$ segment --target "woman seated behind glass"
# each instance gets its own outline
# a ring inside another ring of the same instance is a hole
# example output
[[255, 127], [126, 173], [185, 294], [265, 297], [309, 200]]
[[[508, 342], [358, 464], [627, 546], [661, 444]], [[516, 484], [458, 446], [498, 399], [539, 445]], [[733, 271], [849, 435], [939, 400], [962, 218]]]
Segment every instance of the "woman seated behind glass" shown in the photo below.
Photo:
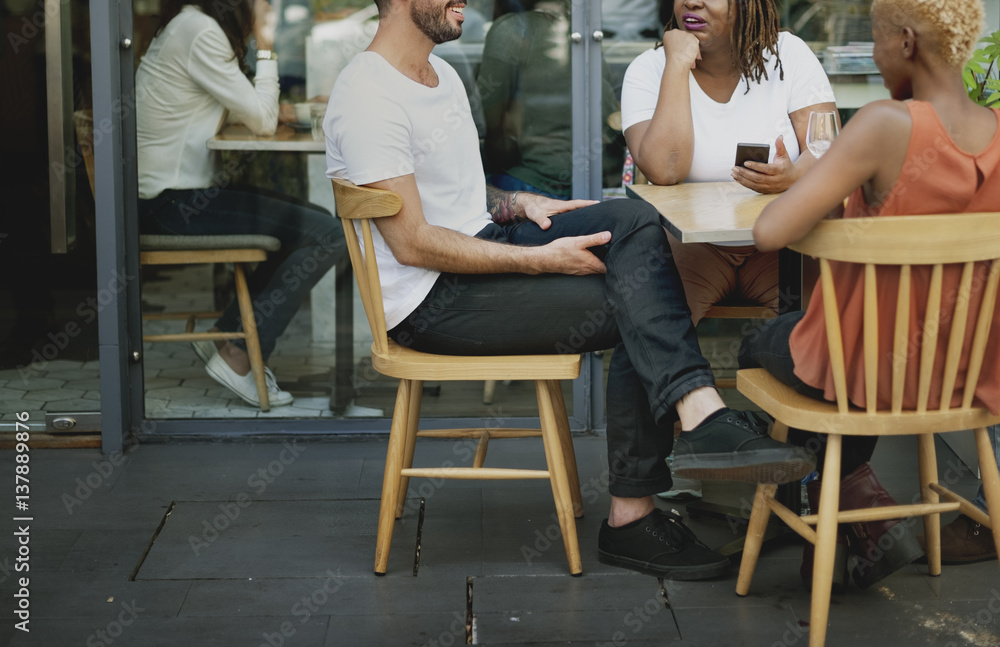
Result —
[[[248, 278], [263, 359], [267, 359], [297, 310], [308, 299], [310, 290], [341, 257], [346, 247], [341, 227], [326, 209], [290, 198], [233, 185], [235, 169], [221, 166], [217, 153], [206, 146], [228, 114], [260, 136], [275, 133], [279, 116], [277, 55], [272, 51], [273, 13], [267, 0], [235, 0], [231, 2], [166, 0], [163, 7], [160, 25], [136, 72], [139, 227], [142, 234], [181, 235], [268, 235], [280, 240], [282, 248], [260, 263]], [[194, 350], [213, 379], [252, 406], [260, 406], [245, 342], [239, 340], [193, 343]], [[238, 304], [234, 300], [211, 329], [230, 333], [243, 329]], [[264, 368], [270, 406], [289, 405], [293, 400], [291, 393], [280, 389], [272, 371]], [[248, 79], [247, 40], [252, 33], [256, 39], [258, 60], [254, 80]]]

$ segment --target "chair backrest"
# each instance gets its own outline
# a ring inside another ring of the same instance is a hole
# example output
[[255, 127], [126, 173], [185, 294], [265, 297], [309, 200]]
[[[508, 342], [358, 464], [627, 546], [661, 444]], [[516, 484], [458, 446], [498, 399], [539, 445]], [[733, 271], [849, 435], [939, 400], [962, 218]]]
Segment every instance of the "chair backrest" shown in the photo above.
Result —
[[[964, 378], [961, 409], [971, 408], [997, 309], [998, 280], [1000, 276], [1000, 213], [980, 213], [839, 219], [822, 221], [803, 239], [790, 246], [794, 250], [819, 258], [827, 341], [838, 407], [843, 414], [848, 410], [848, 390], [841, 322], [831, 261], [863, 265], [863, 313], [862, 336], [866, 409], [870, 414], [876, 412], [880, 362], [891, 361], [891, 391], [891, 409], [894, 414], [902, 411], [906, 376], [911, 361], [917, 362], [916, 411], [925, 412], [931, 399], [931, 382], [939, 384], [940, 411], [950, 410], [958, 377]], [[891, 348], [879, 348], [878, 304], [895, 301], [895, 321], [882, 324], [893, 328], [883, 332], [882, 338], [892, 338]], [[898, 266], [898, 289], [896, 294], [879, 294], [879, 289], [896, 282], [886, 281], [885, 266]], [[910, 279], [918, 272], [929, 277], [929, 290], [918, 296]], [[911, 320], [911, 309], [924, 300], [927, 306]], [[943, 363], [934, 363], [941, 347], [945, 350]], [[942, 286], [958, 286], [954, 292]], [[840, 285], [841, 291], [855, 287]]]
[[77, 138], [81, 151], [83, 157], [92, 195], [95, 194], [94, 161], [93, 138], [93, 119], [92, 110], [79, 110], [74, 112], [74, 121]]
[[388, 351], [388, 342], [381, 287], [375, 253], [363, 253], [353, 221], [359, 222], [366, 252], [374, 249], [371, 226], [371, 219], [396, 215], [402, 209], [402, 201], [399, 195], [390, 191], [357, 186], [346, 180], [332, 179], [337, 215], [341, 219], [351, 262], [376, 349], [380, 354]]

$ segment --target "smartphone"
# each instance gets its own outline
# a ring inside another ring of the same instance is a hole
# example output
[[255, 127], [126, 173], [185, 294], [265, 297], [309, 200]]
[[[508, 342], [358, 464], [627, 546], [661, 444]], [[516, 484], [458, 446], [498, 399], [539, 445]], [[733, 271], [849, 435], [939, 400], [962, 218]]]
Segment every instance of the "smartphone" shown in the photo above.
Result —
[[738, 143], [736, 153], [735, 166], [739, 167], [743, 167], [747, 161], [752, 161], [764, 163], [768, 163], [770, 144]]

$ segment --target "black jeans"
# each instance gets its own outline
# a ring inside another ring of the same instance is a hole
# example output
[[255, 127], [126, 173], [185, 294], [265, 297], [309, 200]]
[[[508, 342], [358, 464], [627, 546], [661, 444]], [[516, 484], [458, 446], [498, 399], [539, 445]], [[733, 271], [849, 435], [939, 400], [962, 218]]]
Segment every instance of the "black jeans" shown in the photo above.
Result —
[[[276, 342], [315, 285], [346, 251], [346, 243], [341, 225], [326, 209], [286, 196], [249, 188], [166, 190], [155, 198], [139, 201], [140, 233], [145, 234], [178, 235], [221, 235], [254, 234], [273, 236], [281, 241], [281, 250], [272, 253], [247, 276], [263, 358], [267, 359], [275, 347]], [[220, 331], [231, 332], [242, 330], [238, 304], [234, 299], [215, 324]], [[245, 350], [244, 340], [232, 340], [233, 344]]]
[[[790, 352], [789, 339], [794, 327], [804, 316], [804, 311], [783, 314], [767, 322], [744, 338], [739, 353], [739, 368], [764, 368], [781, 382], [791, 387], [797, 392], [823, 401], [823, 391], [804, 383], [794, 372], [794, 362]], [[841, 478], [851, 473], [858, 467], [871, 459], [878, 438], [873, 436], [844, 436], [842, 447]], [[805, 447], [817, 455], [818, 470], [822, 472], [826, 443], [826, 435], [790, 428], [788, 439], [790, 443]]]
[[607, 427], [610, 494], [623, 497], [641, 497], [669, 489], [672, 483], [665, 460], [672, 449], [676, 402], [695, 388], [715, 385], [710, 365], [701, 354], [680, 279], [672, 259], [659, 214], [648, 204], [638, 200], [611, 200], [551, 218], [552, 226], [544, 231], [532, 222], [521, 222], [505, 227], [489, 224], [477, 237], [508, 244], [538, 246], [558, 238], [611, 231], [611, 243], [591, 249], [606, 265], [608, 274], [587, 276], [502, 274], [480, 275], [442, 274], [422, 304], [389, 334], [398, 343], [422, 351], [449, 354], [542, 354], [586, 352], [614, 348], [607, 384]]

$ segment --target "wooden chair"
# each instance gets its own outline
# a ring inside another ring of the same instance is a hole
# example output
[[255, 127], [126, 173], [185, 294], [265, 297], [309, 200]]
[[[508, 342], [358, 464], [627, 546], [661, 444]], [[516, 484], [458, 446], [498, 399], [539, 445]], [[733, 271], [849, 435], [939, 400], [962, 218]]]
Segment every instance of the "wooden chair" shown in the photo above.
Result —
[[[775, 501], [775, 485], [757, 486], [736, 591], [746, 596], [757, 561], [763, 534], [772, 511], [795, 531], [816, 546], [812, 588], [810, 647], [823, 646], [828, 621], [837, 524], [924, 516], [929, 574], [941, 574], [940, 513], [958, 510], [993, 530], [994, 543], [1000, 548], [1000, 477], [985, 427], [1000, 423], [1000, 417], [972, 404], [991, 325], [1000, 325], [993, 320], [1000, 276], [1000, 213], [908, 216], [823, 221], [792, 249], [819, 258], [828, 342], [837, 402], [818, 401], [798, 394], [762, 369], [740, 370], [737, 375], [738, 390], [776, 419], [772, 436], [785, 441], [788, 426], [828, 434], [824, 474], [839, 475], [843, 435], [917, 435], [921, 503], [881, 508], [839, 511], [839, 479], [823, 478], [818, 513], [802, 517]], [[862, 410], [848, 404], [843, 344], [830, 261], [864, 264], [864, 380], [867, 408]], [[933, 434], [974, 429], [989, 515], [939, 484]], [[917, 339], [910, 334], [911, 266], [932, 265], [926, 311], [916, 315], [923, 320], [920, 355], [909, 346]], [[891, 410], [876, 410], [878, 359], [888, 353], [893, 357], [891, 381]], [[887, 300], [897, 303], [892, 348], [879, 348], [877, 302]], [[876, 265], [900, 267], [899, 294], [877, 294]], [[902, 409], [904, 379], [908, 363], [918, 362], [917, 409]], [[962, 271], [958, 294], [942, 294], [942, 275]], [[941, 405], [936, 411], [928, 408], [933, 383], [940, 379]], [[934, 366], [935, 348], [947, 345], [945, 365]], [[960, 406], [951, 406], [956, 381], [964, 380]], [[974, 275], [977, 261], [990, 261], [988, 278]], [[980, 299], [978, 310], [969, 307]]]
[[[245, 340], [261, 410], [266, 412], [270, 409], [262, 355], [254, 317], [253, 308], [246, 280], [245, 264], [266, 261], [266, 253], [280, 250], [280, 241], [274, 237], [261, 235], [212, 235], [200, 236], [140, 235], [140, 266], [231, 263], [234, 271], [236, 295], [244, 328], [244, 332], [193, 332], [197, 319], [218, 318], [222, 313], [210, 311], [159, 313], [143, 314], [143, 320], [182, 320], [186, 322], [185, 333], [143, 334], [143, 342], [170, 341], [188, 342], [239, 339]], [[92, 192], [95, 192], [92, 110], [81, 110], [74, 113], [75, 127]]]
[[[580, 374], [581, 357], [577, 355], [454, 356], [424, 353], [400, 346], [387, 337], [378, 268], [374, 254], [363, 254], [354, 223], [359, 221], [365, 250], [373, 249], [371, 219], [396, 215], [402, 207], [401, 197], [392, 192], [356, 186], [349, 182], [333, 179], [337, 215], [341, 218], [360, 295], [373, 337], [371, 352], [372, 366], [382, 374], [399, 379], [386, 459], [376, 544], [375, 574], [385, 574], [395, 519], [401, 516], [410, 477], [466, 479], [511, 479], [542, 478], [550, 480], [570, 571], [574, 575], [581, 574], [582, 568], [574, 517], [582, 516], [583, 510], [572, 440], [560, 380], [574, 379]], [[483, 380], [487, 379], [531, 380], [535, 382], [541, 429], [460, 429], [418, 430], [423, 381]], [[542, 436], [548, 470], [491, 468], [483, 467], [489, 441], [495, 438]], [[446, 467], [412, 468], [416, 437], [479, 439], [472, 467]]]

